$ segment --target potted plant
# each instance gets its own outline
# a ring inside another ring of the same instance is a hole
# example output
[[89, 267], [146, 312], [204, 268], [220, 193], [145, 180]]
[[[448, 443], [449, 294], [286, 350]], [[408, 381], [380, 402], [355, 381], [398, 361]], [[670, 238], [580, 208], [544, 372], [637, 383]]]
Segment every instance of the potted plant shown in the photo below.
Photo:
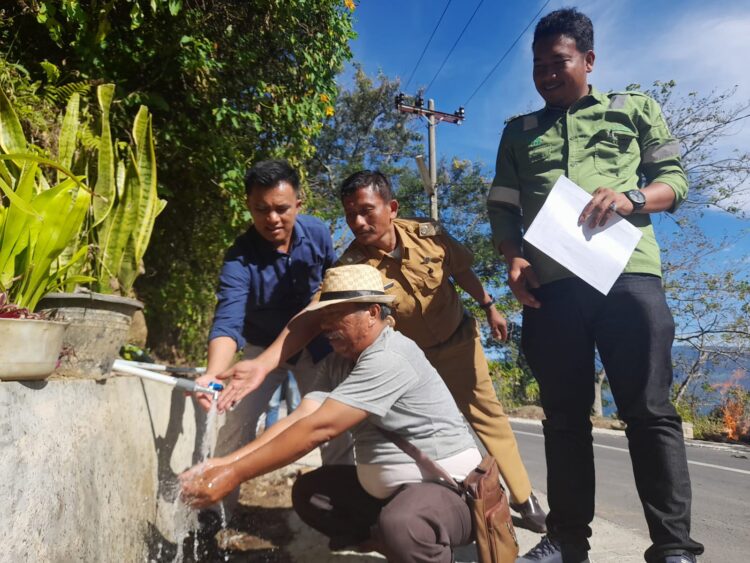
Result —
[[[35, 147], [28, 145], [19, 122], [7, 97], [0, 92], [0, 379], [45, 377], [54, 369], [60, 349], [64, 323], [48, 321], [28, 313], [45, 293], [60, 287], [64, 279], [89, 280], [70, 273], [70, 268], [83, 261], [85, 250], [72, 253], [64, 262], [59, 258], [71, 242], [77, 239], [91, 200], [91, 193], [82, 181], [60, 162], [43, 156]], [[60, 151], [66, 150], [61, 142]]]
[[[97, 97], [101, 118], [100, 133], [98, 137], [83, 129], [93, 151], [80, 150], [83, 155], [78, 165], [86, 169], [93, 188], [93, 197], [87, 218], [87, 226], [66, 251], [66, 255], [75, 256], [84, 249], [87, 258], [66, 269], [62, 283], [67, 293], [48, 293], [39, 304], [40, 310], [48, 311], [52, 317], [67, 320], [72, 325], [65, 338], [65, 345], [71, 352], [63, 360], [57, 372], [67, 376], [102, 378], [107, 376], [121, 346], [125, 343], [133, 314], [144, 305], [131, 297], [133, 283], [142, 269], [142, 260], [149, 242], [155, 220], [166, 204], [157, 195], [156, 161], [151, 116], [145, 105], [140, 107], [133, 124], [130, 144], [113, 141], [109, 120], [109, 114], [115, 88], [111, 83], [97, 87]], [[80, 125], [71, 121], [71, 129]], [[83, 278], [89, 281], [84, 287]]]
[[0, 293], [0, 380], [18, 380], [43, 379], [53, 372], [57, 364], [67, 323], [47, 320], [25, 308], [10, 304], [6, 293]]

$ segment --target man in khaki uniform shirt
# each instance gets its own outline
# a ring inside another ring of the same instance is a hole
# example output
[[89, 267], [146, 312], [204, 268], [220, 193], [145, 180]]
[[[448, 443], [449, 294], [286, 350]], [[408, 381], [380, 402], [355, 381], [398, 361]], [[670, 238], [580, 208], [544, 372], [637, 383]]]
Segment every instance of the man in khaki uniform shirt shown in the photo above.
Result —
[[536, 531], [544, 531], [544, 513], [536, 501], [507, 416], [497, 398], [481, 343], [477, 322], [465, 309], [451, 279], [477, 301], [486, 313], [492, 337], [506, 339], [506, 321], [494, 306], [494, 302], [472, 270], [473, 255], [467, 248], [445, 233], [440, 224], [427, 219], [397, 219], [398, 203], [393, 197], [390, 183], [384, 174], [365, 170], [352, 175], [343, 182], [341, 196], [347, 223], [356, 238], [339, 259], [340, 264], [368, 264], [378, 269], [383, 276], [387, 293], [396, 297], [391, 305], [396, 322], [395, 328], [416, 342], [444, 380], [459, 408], [491, 455], [496, 458], [501, 472], [510, 490], [514, 508], [520, 512], [525, 526]]

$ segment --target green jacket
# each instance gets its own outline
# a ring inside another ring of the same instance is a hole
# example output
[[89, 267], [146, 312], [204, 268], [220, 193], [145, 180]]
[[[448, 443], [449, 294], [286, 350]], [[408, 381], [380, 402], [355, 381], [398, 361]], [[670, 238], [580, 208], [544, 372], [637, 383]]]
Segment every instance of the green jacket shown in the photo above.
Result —
[[[607, 187], [620, 192], [638, 188], [641, 175], [649, 183], [657, 181], [671, 185], [676, 197], [672, 212], [684, 199], [688, 190], [687, 179], [681, 165], [679, 144], [671, 137], [658, 105], [652, 98], [638, 92], [601, 93], [592, 87], [589, 94], [578, 101], [566, 111], [549, 107], [510, 120], [503, 133], [497, 157], [496, 173], [488, 197], [487, 206], [495, 247], [503, 240], [514, 240], [521, 243], [522, 229], [527, 230], [557, 179], [563, 174], [590, 193], [599, 187]], [[661, 275], [660, 255], [649, 214], [633, 214], [625, 218], [641, 230], [643, 234], [624, 272]], [[530, 244], [525, 244], [524, 253], [543, 284], [574, 275]]]

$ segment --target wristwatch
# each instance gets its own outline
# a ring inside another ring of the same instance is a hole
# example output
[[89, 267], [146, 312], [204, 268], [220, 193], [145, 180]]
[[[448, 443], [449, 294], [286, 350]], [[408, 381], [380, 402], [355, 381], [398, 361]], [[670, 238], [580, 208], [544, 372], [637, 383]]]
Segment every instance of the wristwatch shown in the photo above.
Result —
[[641, 190], [637, 189], [634, 189], [624, 192], [624, 194], [628, 200], [632, 203], [633, 207], [633, 211], [637, 211], [643, 208], [646, 203], [646, 199], [644, 194]]
[[490, 301], [487, 302], [482, 304], [478, 304], [480, 308], [486, 311], [487, 311], [495, 305], [496, 301], [494, 297], [490, 295]]

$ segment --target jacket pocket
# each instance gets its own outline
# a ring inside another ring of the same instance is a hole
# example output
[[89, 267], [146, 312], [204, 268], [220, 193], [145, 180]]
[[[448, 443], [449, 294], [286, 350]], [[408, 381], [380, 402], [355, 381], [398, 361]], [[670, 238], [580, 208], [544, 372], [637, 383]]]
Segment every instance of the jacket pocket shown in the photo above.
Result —
[[600, 175], [616, 178], [623, 178], [635, 173], [640, 159], [640, 152], [636, 132], [623, 129], [604, 130], [599, 133], [596, 139], [594, 162], [596, 170]]

